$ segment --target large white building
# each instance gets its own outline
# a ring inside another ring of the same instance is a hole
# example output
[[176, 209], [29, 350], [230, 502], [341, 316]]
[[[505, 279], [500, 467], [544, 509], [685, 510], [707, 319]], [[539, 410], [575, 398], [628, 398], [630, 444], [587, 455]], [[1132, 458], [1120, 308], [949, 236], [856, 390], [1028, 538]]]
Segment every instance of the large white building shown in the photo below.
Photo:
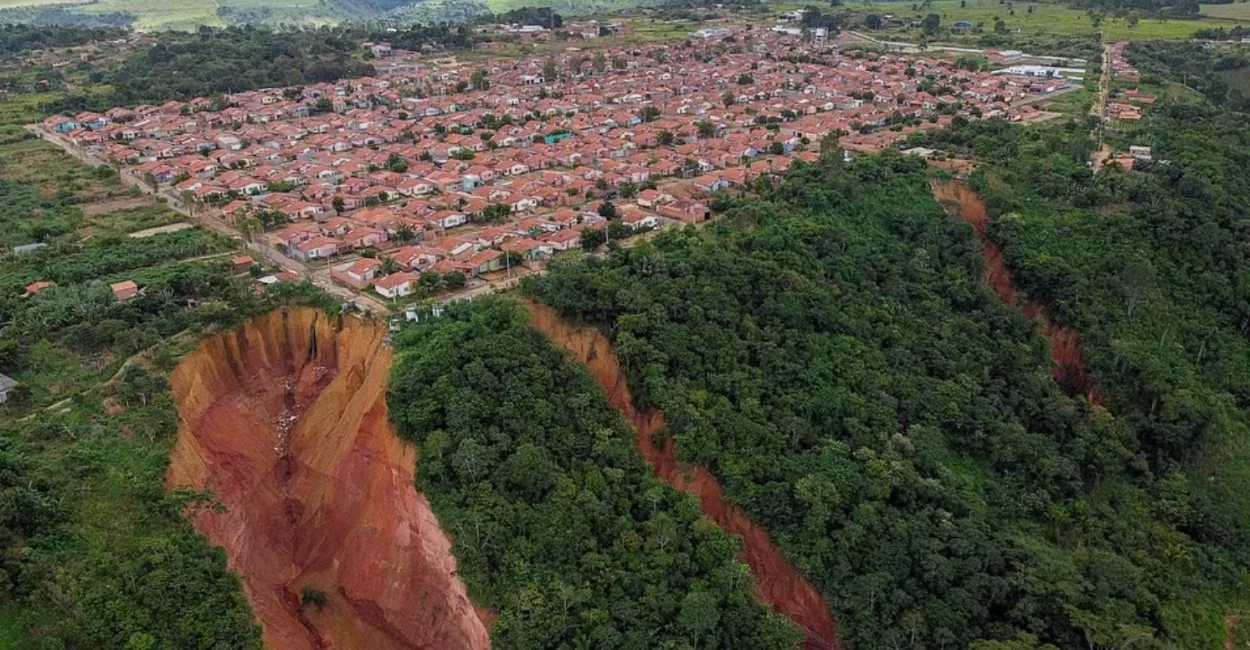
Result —
[[1045, 78], [1055, 78], [1082, 81], [1085, 73], [1085, 69], [1049, 66], [1029, 65], [1017, 65], [995, 71], [994, 74], [1004, 75], [1005, 74]]

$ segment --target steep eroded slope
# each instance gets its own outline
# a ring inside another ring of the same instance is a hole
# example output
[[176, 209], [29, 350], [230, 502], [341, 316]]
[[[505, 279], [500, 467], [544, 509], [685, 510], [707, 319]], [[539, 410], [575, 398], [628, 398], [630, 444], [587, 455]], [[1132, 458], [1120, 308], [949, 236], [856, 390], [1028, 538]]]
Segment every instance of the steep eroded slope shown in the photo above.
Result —
[[[396, 437], [388, 421], [385, 392], [391, 361], [382, 326], [352, 319], [335, 324], [313, 309], [276, 311], [207, 341], [180, 364], [170, 379], [182, 422], [167, 478], [168, 487], [188, 486], [212, 492], [225, 511], [206, 508], [194, 514], [193, 524], [215, 544], [225, 547], [230, 567], [242, 575], [247, 595], [264, 627], [265, 642], [277, 650], [324, 648], [429, 649], [482, 649], [490, 647], [488, 630], [467, 597], [446, 537], [424, 497], [414, 489], [415, 448]], [[300, 607], [301, 591], [305, 586], [327, 592], [330, 603], [322, 610]]]

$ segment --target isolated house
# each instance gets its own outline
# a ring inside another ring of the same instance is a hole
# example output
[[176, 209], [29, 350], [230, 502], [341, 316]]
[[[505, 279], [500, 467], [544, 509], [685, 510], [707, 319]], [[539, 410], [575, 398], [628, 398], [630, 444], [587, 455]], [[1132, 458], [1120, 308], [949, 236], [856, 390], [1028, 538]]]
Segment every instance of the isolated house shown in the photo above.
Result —
[[129, 280], [109, 285], [116, 300], [121, 301], [125, 301], [136, 297], [139, 293], [139, 289], [137, 285], [134, 281]]

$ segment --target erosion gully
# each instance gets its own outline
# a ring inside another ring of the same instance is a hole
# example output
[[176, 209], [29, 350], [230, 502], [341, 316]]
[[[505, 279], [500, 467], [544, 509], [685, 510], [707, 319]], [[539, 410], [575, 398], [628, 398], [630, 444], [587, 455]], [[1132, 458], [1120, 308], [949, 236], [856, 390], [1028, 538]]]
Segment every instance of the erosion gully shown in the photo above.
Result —
[[527, 303], [531, 316], [531, 325], [588, 367], [595, 379], [606, 391], [610, 404], [621, 412], [636, 431], [640, 451], [659, 477], [680, 491], [691, 494], [699, 499], [704, 513], [730, 534], [741, 536], [744, 543], [742, 557], [755, 576], [758, 596], [761, 601], [796, 622], [808, 635], [802, 646], [807, 650], [840, 650], [842, 646], [835, 632], [834, 619], [822, 595], [798, 573], [771, 541], [767, 533], [755, 524], [741, 509], [726, 503], [723, 490], [715, 478], [704, 468], [679, 464], [675, 441], [668, 435], [662, 448], [654, 443], [654, 434], [664, 428], [663, 415], [654, 411], [640, 411], [634, 403], [611, 342], [596, 329], [571, 325], [546, 306]]
[[[416, 449], [398, 438], [389, 423], [385, 395], [391, 360], [383, 326], [354, 319], [333, 322], [311, 308], [276, 311], [209, 340], [176, 367], [170, 382], [181, 419], [166, 485], [211, 491], [222, 508], [200, 508], [190, 516], [194, 526], [214, 544], [225, 548], [229, 567], [242, 576], [244, 590], [263, 628], [264, 642], [275, 650], [354, 649], [401, 650], [415, 649], [484, 650], [490, 647], [487, 615], [474, 609], [457, 574], [450, 543], [425, 498], [415, 490]], [[304, 587], [321, 590], [330, 596], [324, 609], [300, 606]]]
[[1029, 301], [1020, 305], [1017, 289], [1000, 247], [987, 237], [988, 213], [985, 203], [977, 193], [960, 180], [942, 180], [931, 183], [932, 193], [949, 215], [973, 226], [982, 248], [986, 267], [986, 281], [1004, 304], [1020, 307], [1026, 318], [1039, 324], [1044, 335], [1051, 343], [1051, 355], [1054, 362], [1052, 377], [1066, 393], [1073, 397], [1084, 396], [1093, 404], [1105, 405], [1087, 373], [1080, 345], [1078, 332], [1058, 326], [1048, 318], [1044, 306], [1036, 301]]
[[[382, 325], [349, 318], [336, 321], [313, 309], [287, 309], [262, 316], [237, 329], [210, 338], [178, 365], [170, 380], [181, 421], [166, 480], [168, 487], [211, 491], [221, 508], [203, 507], [189, 513], [194, 526], [214, 544], [225, 548], [229, 567], [242, 577], [244, 590], [264, 630], [264, 640], [273, 650], [374, 649], [484, 650], [490, 647], [491, 613], [474, 608], [457, 573], [450, 542], [424, 497], [415, 490], [416, 449], [397, 438], [387, 416], [386, 386], [392, 359]], [[807, 632], [806, 650], [841, 650], [824, 597], [799, 576], [767, 536], [740, 509], [726, 504], [721, 486], [705, 469], [680, 466], [672, 438], [659, 449], [652, 436], [664, 426], [660, 413], [639, 411], [634, 405], [610, 342], [595, 330], [569, 326], [548, 308], [531, 304], [532, 325], [588, 366], [616, 407], [637, 430], [639, 447], [658, 475], [678, 489], [698, 497], [707, 516], [744, 540], [743, 558], [755, 575], [760, 600], [798, 623]], [[330, 596], [323, 610], [300, 603], [304, 587], [325, 591]]]

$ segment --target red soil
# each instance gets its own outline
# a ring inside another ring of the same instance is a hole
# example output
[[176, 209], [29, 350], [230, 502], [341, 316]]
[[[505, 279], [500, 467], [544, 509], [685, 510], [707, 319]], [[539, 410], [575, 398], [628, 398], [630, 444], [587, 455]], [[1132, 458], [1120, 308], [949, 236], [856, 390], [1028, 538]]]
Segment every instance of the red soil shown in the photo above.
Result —
[[[396, 437], [388, 421], [385, 394], [391, 358], [382, 327], [352, 319], [336, 327], [324, 314], [308, 309], [275, 312], [207, 341], [181, 363], [170, 378], [181, 421], [167, 476], [168, 487], [187, 486], [212, 491], [225, 510], [199, 509], [191, 520], [213, 544], [225, 547], [230, 568], [242, 576], [245, 591], [264, 629], [264, 640], [273, 650], [351, 649], [487, 649], [490, 645], [487, 628], [457, 577], [449, 542], [424, 497], [414, 490], [415, 448]], [[322, 610], [299, 607], [304, 585], [327, 592], [330, 604]]]
[[531, 325], [588, 366], [597, 381], [606, 391], [611, 405], [619, 410], [637, 431], [640, 450], [658, 476], [679, 490], [700, 498], [704, 513], [730, 534], [741, 536], [744, 542], [743, 559], [755, 575], [759, 599], [795, 622], [808, 633], [802, 647], [808, 650], [841, 650], [841, 644], [835, 632], [833, 618], [822, 595], [801, 577], [772, 543], [766, 532], [754, 524], [743, 511], [725, 502], [722, 488], [705, 468], [683, 466], [678, 462], [675, 443], [671, 436], [667, 438], [663, 449], [655, 447], [653, 434], [664, 427], [663, 416], [657, 412], [641, 412], [635, 406], [611, 343], [598, 330], [570, 326], [548, 307], [530, 303]]
[[[959, 181], [935, 181], [932, 185], [933, 194], [950, 215], [972, 225], [982, 246], [986, 267], [986, 280], [1004, 304], [1018, 305], [1018, 295], [1011, 273], [1006, 264], [1000, 247], [985, 235], [988, 224], [988, 211], [983, 201], [977, 193]], [[1043, 305], [1033, 300], [1020, 306], [1026, 318], [1039, 323], [1051, 344], [1051, 355], [1055, 365], [1051, 375], [1070, 396], [1084, 395], [1091, 403], [1104, 404], [1087, 374], [1080, 346], [1078, 333], [1055, 325], [1047, 316]]]

